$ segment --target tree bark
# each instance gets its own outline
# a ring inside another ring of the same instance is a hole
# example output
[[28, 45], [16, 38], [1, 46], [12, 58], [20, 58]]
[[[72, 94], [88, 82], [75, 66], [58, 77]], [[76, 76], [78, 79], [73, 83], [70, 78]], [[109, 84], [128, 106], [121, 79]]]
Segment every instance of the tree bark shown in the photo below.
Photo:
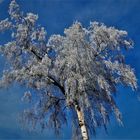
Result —
[[84, 116], [79, 106], [77, 105], [75, 105], [75, 109], [77, 114], [78, 119], [81, 132], [82, 138], [82, 140], [89, 140], [87, 129], [85, 124], [84, 117]]

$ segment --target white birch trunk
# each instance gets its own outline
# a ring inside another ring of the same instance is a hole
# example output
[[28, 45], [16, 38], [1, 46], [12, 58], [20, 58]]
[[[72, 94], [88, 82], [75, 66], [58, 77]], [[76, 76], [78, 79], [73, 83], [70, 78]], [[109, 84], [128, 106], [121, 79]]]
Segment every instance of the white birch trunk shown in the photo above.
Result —
[[82, 139], [85, 140], [89, 140], [88, 134], [85, 123], [83, 114], [79, 107], [77, 106], [75, 106], [76, 111], [79, 123], [79, 124], [81, 131]]

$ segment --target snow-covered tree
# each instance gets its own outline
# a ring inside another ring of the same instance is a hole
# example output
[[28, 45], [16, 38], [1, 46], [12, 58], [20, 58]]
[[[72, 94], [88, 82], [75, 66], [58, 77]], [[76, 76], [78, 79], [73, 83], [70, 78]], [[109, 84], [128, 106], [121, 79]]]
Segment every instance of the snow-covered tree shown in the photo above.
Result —
[[[3, 71], [3, 75], [0, 82], [0, 87], [7, 87], [14, 82], [27, 86], [28, 90], [23, 96], [22, 100], [27, 100], [32, 104], [33, 90], [37, 95], [37, 103], [27, 110], [23, 111], [22, 120], [23, 118], [24, 123], [30, 123], [34, 127], [39, 124], [43, 130], [47, 127], [52, 127], [55, 131], [58, 134], [65, 123], [72, 123], [74, 136], [78, 136], [85, 140], [89, 140], [89, 134], [95, 133], [96, 127], [101, 126], [106, 127], [109, 121], [109, 116], [114, 113], [119, 123], [122, 123], [121, 119], [121, 115], [114, 100], [114, 95], [116, 92], [116, 86], [120, 84], [132, 87], [135, 91], [137, 87], [137, 81], [133, 70], [129, 65], [125, 64], [125, 59], [123, 52], [133, 47], [133, 43], [127, 36], [127, 32], [122, 30], [115, 29], [114, 27], [108, 27], [102, 23], [94, 22], [90, 23], [89, 27], [84, 28], [80, 22], [76, 22], [70, 27], [64, 30], [64, 35], [52, 35], [47, 42], [45, 28], [37, 25], [36, 23], [38, 16], [32, 13], [23, 14], [20, 10], [18, 5], [15, 0], [12, 0], [9, 7], [9, 12], [10, 18], [0, 21], [0, 31], [11, 30], [11, 41], [0, 46], [0, 51], [7, 59], [9, 66]], [[67, 118], [67, 109], [71, 114], [71, 118]]]

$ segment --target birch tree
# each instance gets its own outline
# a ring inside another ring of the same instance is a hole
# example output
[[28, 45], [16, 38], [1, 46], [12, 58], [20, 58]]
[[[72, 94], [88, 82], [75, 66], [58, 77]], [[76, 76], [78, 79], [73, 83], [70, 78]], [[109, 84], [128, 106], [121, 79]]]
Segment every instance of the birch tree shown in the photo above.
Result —
[[[90, 26], [86, 28], [79, 22], [75, 22], [68, 28], [64, 30], [64, 35], [51, 35], [47, 41], [46, 38], [46, 29], [36, 24], [38, 17], [38, 15], [31, 13], [23, 14], [15, 0], [12, 0], [9, 7], [9, 13], [10, 17], [0, 21], [0, 32], [3, 32], [7, 30], [11, 32], [11, 40], [5, 44], [0, 45], [0, 52], [6, 59], [9, 65], [3, 72], [0, 82], [0, 87], [8, 87], [12, 84], [15, 83], [26, 86], [28, 89], [21, 100], [26, 100], [33, 104], [29, 108], [23, 111], [22, 118], [22, 122], [30, 124], [34, 128], [39, 125], [43, 129], [52, 127], [56, 134], [59, 134], [65, 124], [72, 123], [73, 134], [73, 138], [88, 140], [91, 134], [95, 133], [97, 127], [103, 126], [104, 128], [108, 124], [110, 115], [113, 113], [119, 123], [122, 124], [122, 119], [121, 114], [114, 100], [114, 96], [117, 92], [117, 85], [121, 85], [130, 86], [133, 90], [137, 89], [137, 81], [133, 69], [125, 63], [124, 51], [133, 48], [133, 42], [129, 39], [126, 31], [116, 29], [113, 27], [108, 27], [102, 23], [94, 22], [90, 22]], [[34, 104], [32, 101], [35, 92], [37, 96], [37, 100]], [[69, 119], [67, 110], [71, 114]]]

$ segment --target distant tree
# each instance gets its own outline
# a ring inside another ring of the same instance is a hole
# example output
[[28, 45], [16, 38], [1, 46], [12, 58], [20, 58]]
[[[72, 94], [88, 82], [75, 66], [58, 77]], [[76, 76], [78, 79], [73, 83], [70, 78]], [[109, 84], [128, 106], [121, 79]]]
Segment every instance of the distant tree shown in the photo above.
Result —
[[[89, 28], [84, 28], [81, 23], [76, 22], [69, 28], [64, 30], [64, 35], [52, 35], [46, 42], [46, 32], [44, 27], [36, 25], [36, 21], [39, 17], [32, 13], [27, 13], [25, 16], [20, 10], [18, 5], [15, 0], [12, 0], [10, 4], [9, 11], [10, 18], [0, 21], [0, 31], [10, 30], [12, 38], [10, 42], [1, 46], [0, 49], [1, 53], [7, 58], [9, 65], [3, 73], [0, 83], [1, 87], [6, 87], [15, 82], [26, 86], [29, 90], [24, 95], [22, 99], [32, 102], [33, 90], [37, 95], [37, 102], [29, 109], [24, 111], [23, 114], [22, 119], [34, 128], [36, 125], [40, 124], [41, 128], [52, 127], [58, 135], [63, 125], [70, 120], [73, 124], [73, 135], [79, 137], [78, 139], [89, 140], [89, 134], [95, 133], [96, 126], [104, 126], [105, 128], [109, 121], [109, 117], [113, 111], [119, 123], [122, 123], [121, 118], [121, 114], [114, 101], [114, 95], [116, 92], [116, 86], [120, 84], [132, 87], [135, 91], [137, 87], [137, 81], [133, 70], [130, 66], [125, 64], [125, 58], [123, 54], [124, 50], [130, 49], [133, 45], [132, 41], [128, 39], [126, 31], [118, 30], [113, 27], [106, 27], [103, 23], [91, 22]], [[71, 118], [68, 118], [67, 113], [67, 109], [71, 114]]]

